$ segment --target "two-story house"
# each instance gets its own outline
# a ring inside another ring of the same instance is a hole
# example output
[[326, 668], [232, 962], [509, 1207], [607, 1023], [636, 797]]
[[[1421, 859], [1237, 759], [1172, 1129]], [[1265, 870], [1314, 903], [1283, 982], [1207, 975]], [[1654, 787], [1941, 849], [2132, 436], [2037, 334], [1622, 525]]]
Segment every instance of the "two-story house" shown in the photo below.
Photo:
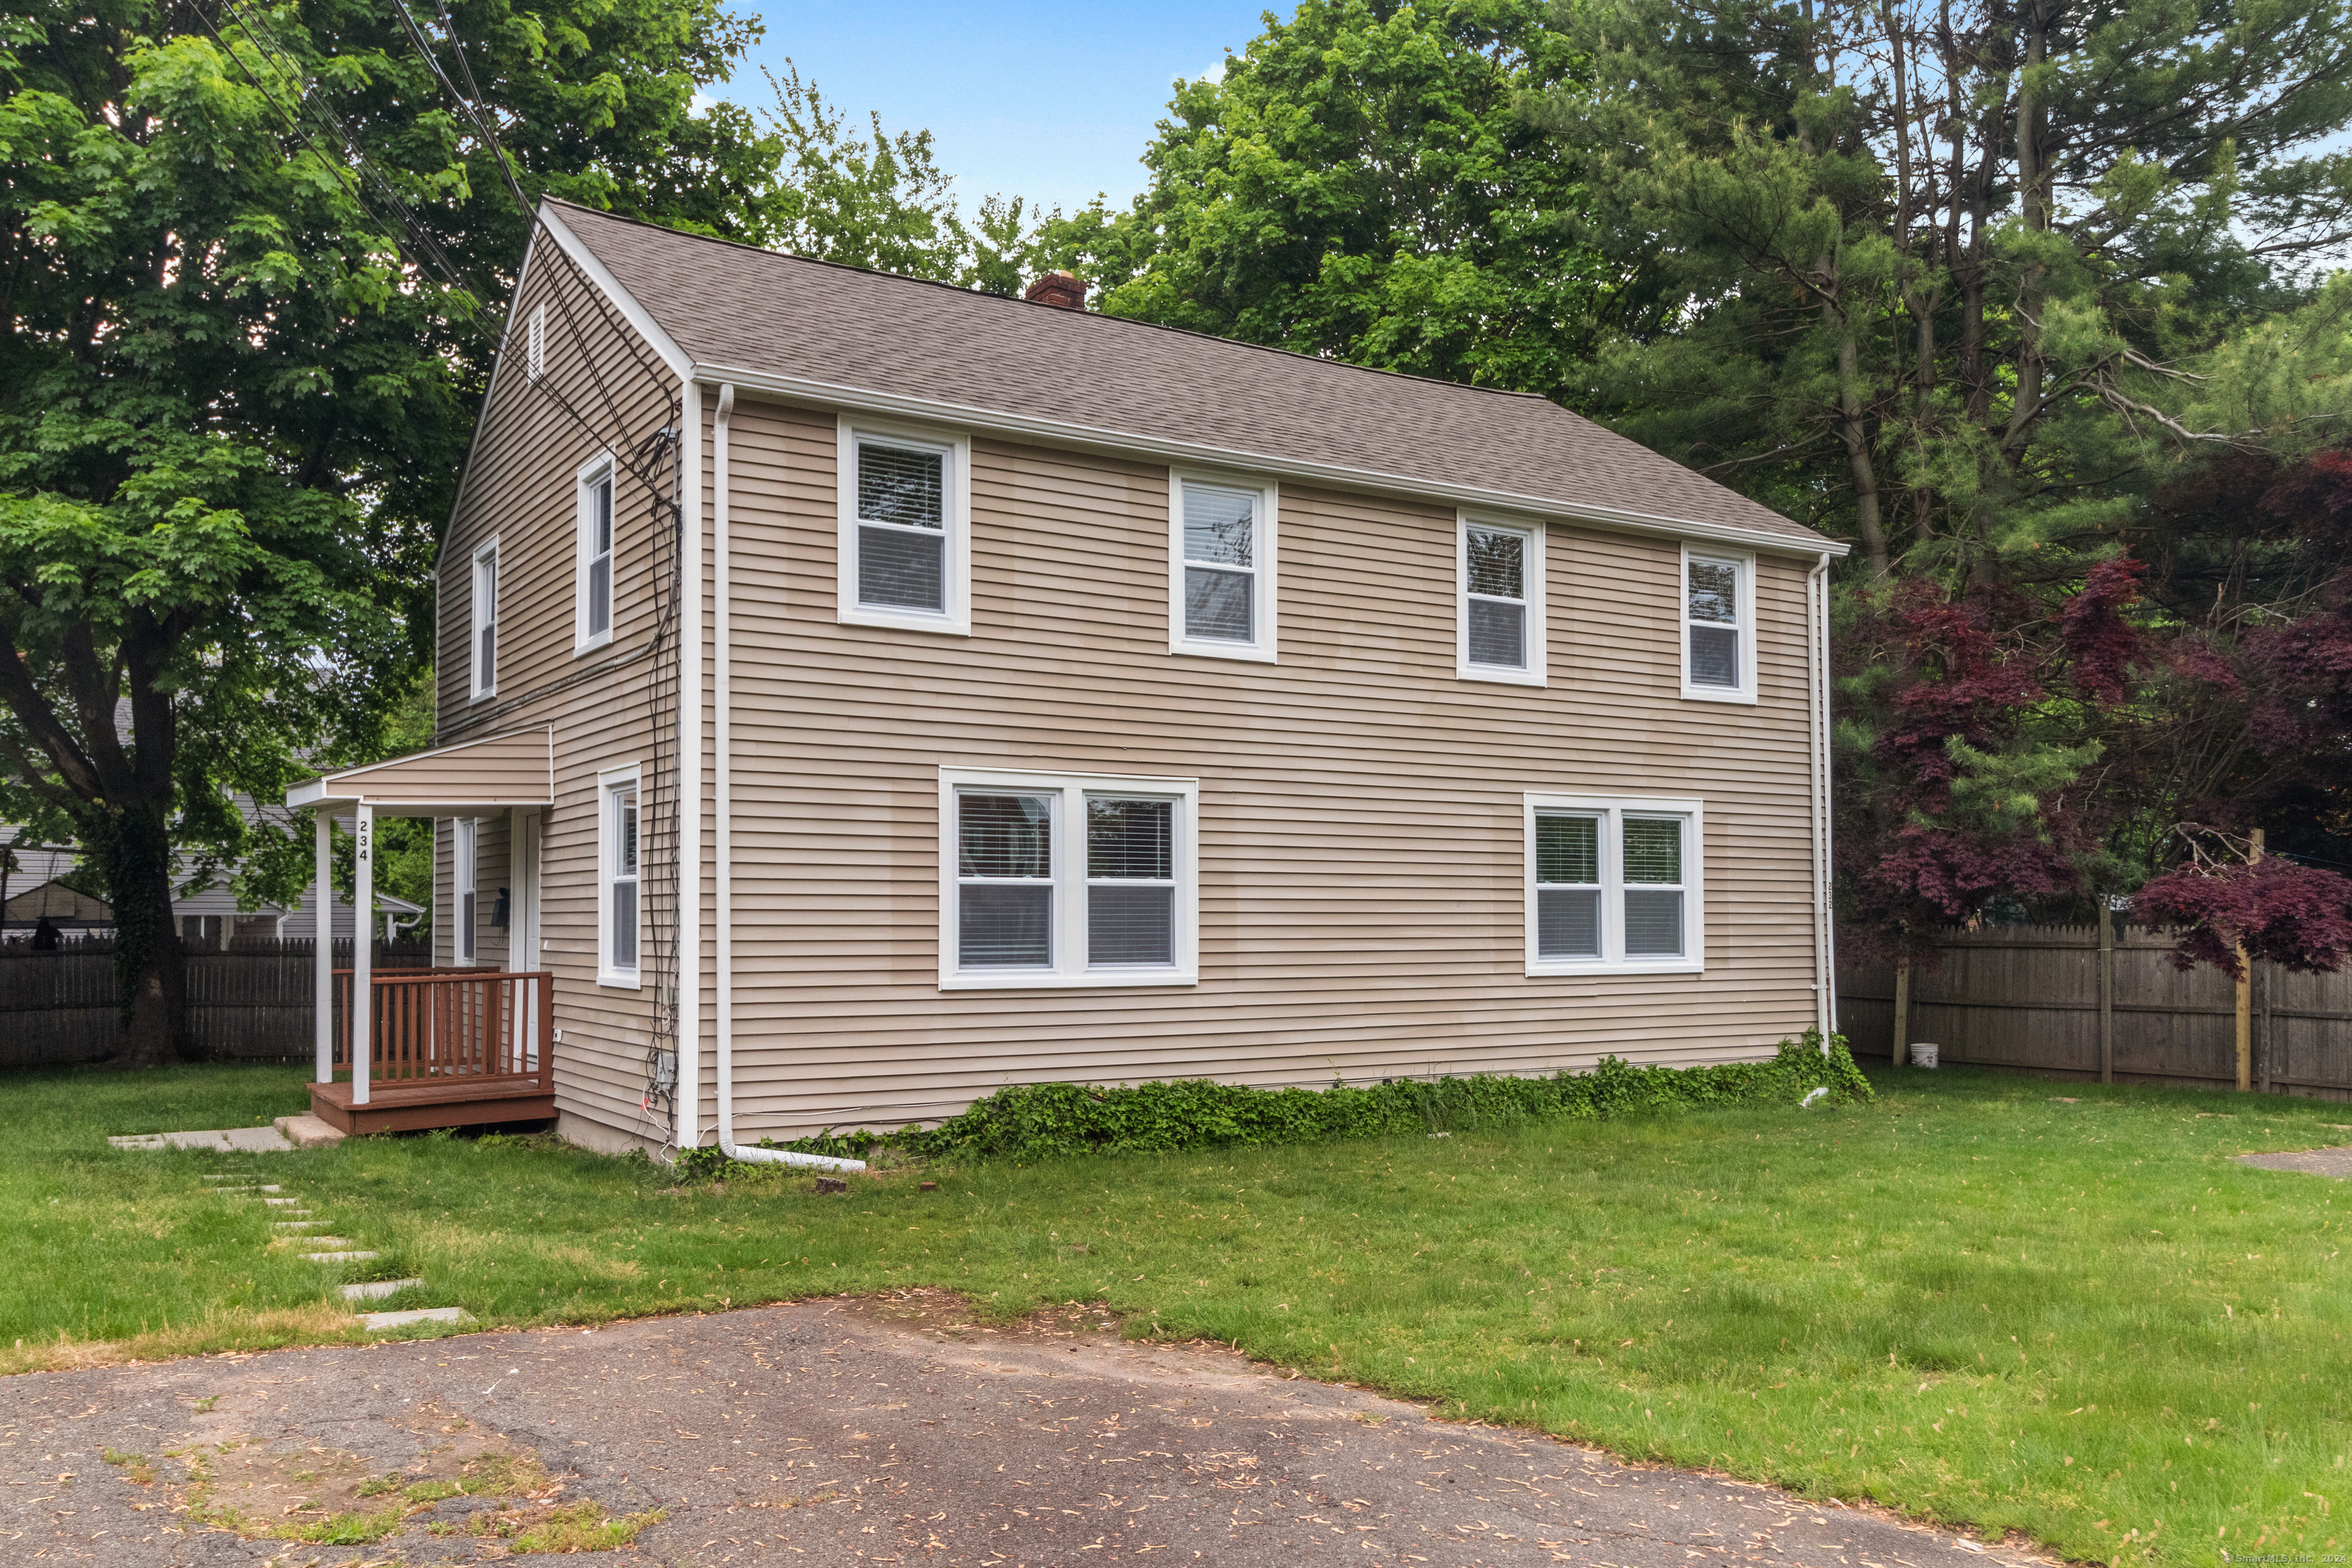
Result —
[[[1680, 1066], [1765, 1057], [1781, 1038], [1832, 1023], [1827, 888], [1825, 574], [1840, 545], [1539, 397], [1383, 373], [1092, 313], [1058, 274], [1017, 300], [810, 261], [548, 203], [532, 246], [439, 566], [440, 747], [302, 786], [289, 802], [362, 823], [387, 812], [438, 818], [440, 1002], [410, 989], [367, 1012], [371, 1089], [320, 1084], [321, 1112], [362, 1127], [549, 1114], [583, 1144], [696, 1143], [942, 1118], [1005, 1083], [1204, 1077], [1268, 1085], [1589, 1068], [1605, 1055]], [[428, 1058], [484, 1073], [475, 1101], [456, 1106], [447, 1068], [401, 1067]], [[459, 1012], [506, 1044], [455, 1052]], [[489, 924], [489, 888], [512, 897], [506, 925]]]

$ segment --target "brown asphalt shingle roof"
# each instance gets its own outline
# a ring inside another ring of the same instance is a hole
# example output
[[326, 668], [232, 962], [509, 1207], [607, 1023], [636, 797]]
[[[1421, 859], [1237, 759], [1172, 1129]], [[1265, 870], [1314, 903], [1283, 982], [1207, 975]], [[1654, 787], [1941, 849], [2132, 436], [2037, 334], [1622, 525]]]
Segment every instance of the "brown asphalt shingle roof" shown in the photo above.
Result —
[[693, 362], [1157, 440], [1218, 447], [1237, 456], [1349, 468], [1403, 483], [1432, 482], [1521, 497], [1549, 509], [1630, 513], [1811, 543], [1822, 536], [1547, 399], [1377, 371], [1157, 326], [852, 268], [662, 228], [553, 202], [562, 221]]

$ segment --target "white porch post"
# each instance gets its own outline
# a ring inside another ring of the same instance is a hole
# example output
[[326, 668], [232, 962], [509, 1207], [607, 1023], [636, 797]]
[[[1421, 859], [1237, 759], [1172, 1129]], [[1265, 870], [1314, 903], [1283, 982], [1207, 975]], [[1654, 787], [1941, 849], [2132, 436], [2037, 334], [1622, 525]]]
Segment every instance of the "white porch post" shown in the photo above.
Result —
[[331, 892], [331, 817], [323, 806], [314, 813], [315, 846], [314, 920], [316, 943], [314, 989], [316, 1019], [315, 1029], [316, 1079], [319, 1083], [331, 1083], [333, 1069], [332, 1007], [333, 1004]]
[[349, 1010], [352, 1064], [352, 1103], [356, 1106], [369, 1104], [369, 1067], [372, 1046], [372, 952], [373, 942], [373, 807], [362, 800], [355, 809], [354, 959], [351, 1005]]

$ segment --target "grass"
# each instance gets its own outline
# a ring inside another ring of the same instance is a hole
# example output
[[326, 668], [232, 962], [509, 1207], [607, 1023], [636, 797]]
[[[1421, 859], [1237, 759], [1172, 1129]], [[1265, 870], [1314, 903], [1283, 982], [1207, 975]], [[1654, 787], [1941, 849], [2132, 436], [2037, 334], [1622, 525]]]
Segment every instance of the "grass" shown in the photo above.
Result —
[[1883, 1076], [1875, 1104], [1554, 1124], [1318, 1147], [935, 1169], [930, 1194], [904, 1173], [819, 1199], [803, 1174], [677, 1190], [658, 1169], [530, 1141], [404, 1137], [279, 1157], [113, 1152], [98, 1133], [265, 1120], [299, 1094], [295, 1072], [194, 1068], [125, 1078], [50, 1075], [0, 1081], [0, 1198], [9, 1267], [0, 1272], [0, 1365], [9, 1369], [348, 1336], [317, 1269], [267, 1256], [262, 1216], [194, 1192], [199, 1171], [267, 1169], [348, 1235], [489, 1324], [562, 1324], [926, 1283], [961, 1290], [990, 1315], [1082, 1300], [1125, 1313], [1130, 1332], [1219, 1339], [1276, 1363], [1607, 1447], [2042, 1540], [2073, 1558], [2200, 1563], [2272, 1552], [2343, 1552], [2352, 1509], [2352, 1278], [2340, 1247], [2352, 1184], [2235, 1164], [2238, 1152], [2347, 1143], [2352, 1109], [2309, 1101], [2051, 1084], [1956, 1070]]

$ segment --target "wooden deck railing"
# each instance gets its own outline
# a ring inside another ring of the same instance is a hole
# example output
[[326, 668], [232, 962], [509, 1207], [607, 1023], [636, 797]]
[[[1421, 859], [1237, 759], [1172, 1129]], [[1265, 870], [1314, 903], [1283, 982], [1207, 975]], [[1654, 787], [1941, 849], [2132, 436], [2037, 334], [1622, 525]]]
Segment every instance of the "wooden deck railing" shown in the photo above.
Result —
[[[552, 1091], [551, 973], [439, 969], [373, 974], [368, 1068], [372, 1088], [456, 1087], [483, 1079], [536, 1079], [542, 1091]], [[334, 1045], [337, 1077], [349, 1079], [352, 971], [335, 970]]]

